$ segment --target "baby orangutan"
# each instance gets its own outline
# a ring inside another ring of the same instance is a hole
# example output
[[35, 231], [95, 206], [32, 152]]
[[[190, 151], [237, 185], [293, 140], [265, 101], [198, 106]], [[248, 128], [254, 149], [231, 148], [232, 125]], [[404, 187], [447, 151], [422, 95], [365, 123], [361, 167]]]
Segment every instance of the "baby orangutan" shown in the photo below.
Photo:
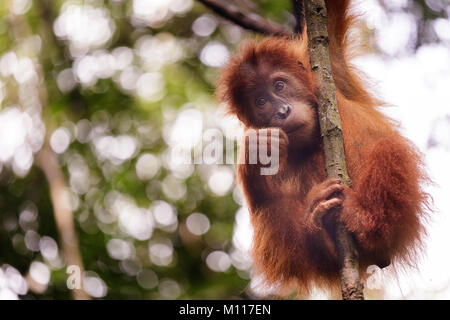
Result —
[[[423, 220], [426, 210], [428, 197], [420, 185], [428, 180], [422, 168], [421, 156], [410, 142], [399, 134], [396, 124], [377, 109], [382, 103], [367, 91], [364, 84], [347, 62], [347, 31], [352, 19], [347, 15], [349, 0], [328, 0], [327, 5], [330, 42], [330, 54], [339, 110], [342, 119], [344, 142], [348, 171], [353, 184], [351, 190], [336, 179], [327, 179], [317, 113], [317, 83], [310, 68], [306, 36], [291, 39], [267, 37], [260, 41], [250, 41], [231, 60], [221, 74], [217, 91], [219, 99], [227, 104], [229, 112], [237, 115], [247, 129], [253, 129], [259, 134], [266, 132], [279, 143], [279, 169], [275, 175], [261, 175], [261, 165], [245, 163], [238, 165], [238, 179], [249, 207], [254, 232], [253, 255], [255, 268], [268, 283], [285, 284], [295, 283], [306, 292], [312, 285], [331, 286], [338, 283], [339, 273], [334, 243], [335, 221], [342, 221], [355, 240], [360, 257], [361, 271], [374, 264], [384, 268], [393, 261], [411, 262], [424, 234]], [[248, 150], [258, 147], [250, 145], [242, 157], [248, 158]], [[272, 139], [261, 139], [265, 143]], [[278, 130], [278, 137], [273, 131]]]

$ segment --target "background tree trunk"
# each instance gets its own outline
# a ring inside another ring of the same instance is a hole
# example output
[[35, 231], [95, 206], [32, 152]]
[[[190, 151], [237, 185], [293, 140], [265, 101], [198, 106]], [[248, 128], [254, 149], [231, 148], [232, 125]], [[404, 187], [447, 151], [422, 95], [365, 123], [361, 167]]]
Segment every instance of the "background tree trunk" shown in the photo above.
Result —
[[[38, 155], [37, 164], [42, 170], [49, 184], [50, 194], [56, 225], [59, 232], [66, 265], [67, 266], [77, 266], [80, 270], [80, 275], [83, 276], [84, 272], [84, 267], [78, 244], [78, 237], [75, 228], [74, 218], [70, 201], [69, 189], [65, 181], [65, 177], [59, 164], [57, 156], [46, 141], [46, 143]], [[91, 298], [82, 288], [76, 289], [72, 289], [72, 295], [75, 300], [87, 300]]]
[[[47, 131], [45, 142], [43, 147], [36, 156], [36, 165], [41, 168], [49, 185], [51, 199], [56, 226], [59, 234], [62, 246], [62, 250], [64, 255], [66, 266], [75, 265], [79, 267], [81, 276], [83, 276], [84, 270], [84, 266], [79, 248], [78, 237], [76, 232], [73, 213], [71, 207], [69, 196], [69, 189], [66, 183], [65, 177], [58, 160], [57, 156], [48, 143], [50, 138], [49, 128], [54, 127], [47, 125], [52, 122], [51, 112], [47, 112], [48, 116], [46, 125]], [[17, 16], [11, 13], [9, 17], [13, 38], [16, 42], [31, 35], [30, 27], [22, 16]], [[45, 114], [48, 105], [48, 94], [43, 70], [40, 63], [34, 59], [33, 64], [39, 78], [39, 101]], [[72, 290], [72, 295], [75, 300], [87, 300], [91, 297], [81, 288]]]

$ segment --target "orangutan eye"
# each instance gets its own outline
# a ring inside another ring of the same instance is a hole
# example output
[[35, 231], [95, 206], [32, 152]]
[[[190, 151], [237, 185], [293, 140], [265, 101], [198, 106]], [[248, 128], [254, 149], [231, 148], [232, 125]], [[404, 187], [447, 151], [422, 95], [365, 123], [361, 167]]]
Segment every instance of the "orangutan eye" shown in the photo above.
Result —
[[285, 85], [285, 82], [280, 80], [278, 81], [276, 81], [274, 85], [275, 91], [278, 92], [284, 89]]
[[265, 98], [261, 97], [256, 100], [256, 105], [259, 107], [261, 107], [265, 105], [267, 101]]

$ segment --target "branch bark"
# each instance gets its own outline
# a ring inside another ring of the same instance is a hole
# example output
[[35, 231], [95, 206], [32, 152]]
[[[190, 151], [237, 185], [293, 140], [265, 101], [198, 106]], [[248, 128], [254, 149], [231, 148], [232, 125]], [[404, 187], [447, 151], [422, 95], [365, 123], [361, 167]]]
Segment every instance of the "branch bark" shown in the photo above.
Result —
[[[341, 120], [337, 105], [336, 90], [332, 75], [329, 54], [329, 40], [327, 28], [327, 12], [324, 0], [305, 0], [305, 15], [308, 39], [308, 44], [312, 70], [317, 76], [320, 82], [318, 97], [319, 101], [318, 113], [321, 133], [323, 140], [327, 176], [341, 179], [343, 183], [350, 187], [351, 183], [347, 170], [343, 141], [343, 134]], [[360, 280], [358, 254], [353, 239], [342, 223], [336, 223], [336, 245], [339, 263], [342, 298], [346, 300], [363, 300], [363, 285]], [[303, 1], [293, 0], [294, 6]], [[297, 11], [303, 9], [297, 7]], [[298, 25], [303, 22], [297, 21]]]
[[274, 22], [263, 18], [255, 14], [246, 14], [240, 11], [238, 7], [235, 6], [224, 1], [216, 0], [197, 0], [213, 11], [217, 14], [243, 28], [249, 30], [259, 33], [267, 35], [274, 35], [283, 36], [292, 34], [290, 32]]

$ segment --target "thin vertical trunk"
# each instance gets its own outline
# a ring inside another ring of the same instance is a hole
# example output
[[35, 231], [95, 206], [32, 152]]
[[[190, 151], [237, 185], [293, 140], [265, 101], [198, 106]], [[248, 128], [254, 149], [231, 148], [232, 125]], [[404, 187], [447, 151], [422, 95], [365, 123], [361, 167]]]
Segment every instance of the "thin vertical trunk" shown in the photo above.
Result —
[[[49, 132], [50, 125], [46, 123], [47, 134], [44, 146], [37, 156], [36, 163], [42, 170], [49, 184], [51, 201], [56, 225], [60, 236], [63, 252], [67, 266], [72, 265], [79, 266], [81, 276], [83, 274], [84, 268], [78, 245], [78, 238], [75, 230], [74, 219], [69, 197], [69, 190], [66, 183], [64, 175], [56, 155], [49, 145]], [[26, 20], [21, 16], [17, 16], [10, 12], [8, 18], [11, 28], [12, 37], [15, 42], [19, 42], [31, 34], [29, 26]], [[48, 103], [48, 95], [43, 71], [37, 57], [30, 57], [33, 62], [33, 66], [40, 78], [38, 87], [39, 93], [39, 99], [44, 113]], [[82, 300], [90, 299], [90, 296], [82, 289], [73, 289], [72, 293], [73, 299]]]
[[[329, 40], [327, 28], [327, 12], [324, 0], [305, 0], [304, 7], [304, 14], [306, 22], [309, 50], [312, 70], [316, 74], [320, 84], [319, 93], [319, 108], [318, 108], [320, 128], [323, 139], [326, 168], [327, 173], [329, 177], [341, 179], [346, 186], [352, 186], [347, 170], [343, 141], [342, 125], [336, 98], [336, 90], [332, 75], [329, 54]], [[336, 223], [336, 245], [339, 263], [342, 298], [346, 300], [364, 300], [363, 285], [360, 280], [358, 253], [353, 239], [342, 223]], [[301, 11], [295, 17], [302, 17]], [[294, 0], [294, 5], [302, 1]], [[294, 10], [302, 10], [302, 8], [294, 8]]]
[[[83, 262], [79, 250], [77, 234], [75, 230], [74, 218], [69, 197], [69, 189], [65, 181], [65, 177], [59, 164], [57, 156], [51, 148], [46, 144], [39, 153], [37, 159], [37, 164], [42, 170], [49, 184], [50, 194], [56, 225], [59, 233], [66, 264], [66, 266], [76, 266], [81, 270], [80, 275], [83, 275], [84, 269]], [[81, 288], [72, 290], [73, 299], [82, 300], [90, 299], [90, 296]]]

